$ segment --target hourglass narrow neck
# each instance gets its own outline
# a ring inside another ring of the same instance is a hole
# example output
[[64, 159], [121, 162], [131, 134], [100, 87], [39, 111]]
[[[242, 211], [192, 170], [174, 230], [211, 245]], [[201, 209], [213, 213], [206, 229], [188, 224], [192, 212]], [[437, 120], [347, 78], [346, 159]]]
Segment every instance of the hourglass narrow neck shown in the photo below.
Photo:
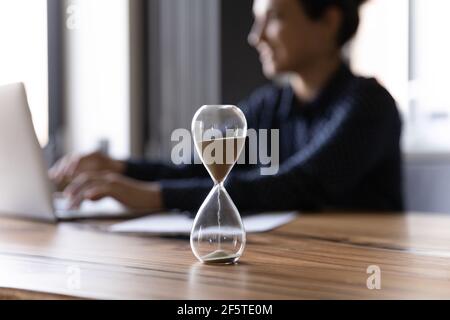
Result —
[[214, 180], [214, 187], [224, 188], [224, 181], [219, 182]]

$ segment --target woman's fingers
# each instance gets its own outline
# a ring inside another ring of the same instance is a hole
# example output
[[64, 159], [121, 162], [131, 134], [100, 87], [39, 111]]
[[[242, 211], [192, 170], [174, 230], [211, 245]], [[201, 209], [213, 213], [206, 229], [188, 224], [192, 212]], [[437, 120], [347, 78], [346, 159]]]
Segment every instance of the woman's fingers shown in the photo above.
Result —
[[76, 157], [70, 156], [66, 156], [57, 162], [49, 171], [49, 176], [51, 180], [55, 183], [58, 189], [62, 189], [72, 180], [74, 171], [78, 166], [80, 160]]
[[98, 182], [93, 183], [85, 186], [85, 188], [80, 190], [77, 194], [72, 197], [70, 203], [70, 209], [78, 209], [81, 204], [84, 200], [89, 200], [96, 201], [101, 199], [105, 197], [112, 196], [112, 192], [110, 186], [104, 183]]
[[77, 177], [66, 189], [65, 194], [71, 198], [71, 207], [75, 208], [79, 206], [83, 200], [99, 200], [102, 198], [109, 196], [113, 197], [120, 192], [116, 192], [118, 187], [115, 175], [108, 173], [84, 173]]
[[99, 152], [95, 152], [82, 156], [76, 155], [66, 156], [56, 163], [49, 171], [49, 177], [57, 186], [59, 190], [64, 189], [67, 185], [72, 184], [75, 180], [79, 176], [85, 173], [98, 173], [107, 171], [112, 172], [119, 172], [123, 171], [123, 163], [119, 161], [115, 161]]
[[85, 200], [87, 200], [96, 201], [106, 197], [113, 197], [114, 195], [113, 189], [109, 186], [104, 184], [100, 185], [95, 185], [86, 189], [84, 193]]
[[101, 199], [105, 197], [111, 196], [113, 193], [111, 189], [113, 187], [104, 181], [100, 180], [92, 180], [85, 183], [78, 189], [76, 193], [71, 194], [70, 199], [70, 208], [75, 209], [79, 207], [84, 200], [91, 200], [96, 201]]
[[63, 170], [65, 163], [68, 160], [65, 157], [61, 159], [50, 169], [50, 177], [56, 184], [60, 184], [62, 180], [62, 176]]
[[78, 156], [74, 157], [73, 157], [67, 162], [66, 167], [64, 171], [64, 177], [69, 180], [72, 180], [75, 176], [81, 165], [82, 159]]
[[88, 173], [84, 173], [75, 178], [70, 185], [69, 185], [65, 188], [64, 193], [65, 195], [70, 197], [74, 197], [88, 184], [97, 179], [97, 174]]
[[153, 210], [163, 208], [160, 186], [155, 184], [145, 184], [122, 176], [118, 174], [107, 172], [90, 172], [88, 173], [83, 173], [76, 177], [72, 183], [67, 187], [64, 193], [70, 197], [70, 209], [77, 209], [84, 200], [89, 200], [96, 201], [106, 197], [112, 197], [126, 206], [130, 208], [144, 210]]

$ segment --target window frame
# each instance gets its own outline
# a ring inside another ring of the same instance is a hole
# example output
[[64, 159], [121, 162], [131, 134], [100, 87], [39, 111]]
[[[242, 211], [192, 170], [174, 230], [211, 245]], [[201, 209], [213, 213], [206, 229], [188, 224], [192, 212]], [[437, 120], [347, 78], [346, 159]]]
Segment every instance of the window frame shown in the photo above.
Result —
[[54, 163], [63, 153], [62, 133], [64, 125], [64, 119], [63, 115], [64, 107], [64, 33], [64, 7], [65, 2], [60, 0], [47, 0], [47, 14], [48, 54], [48, 104], [48, 144], [44, 149], [47, 160], [50, 164]]

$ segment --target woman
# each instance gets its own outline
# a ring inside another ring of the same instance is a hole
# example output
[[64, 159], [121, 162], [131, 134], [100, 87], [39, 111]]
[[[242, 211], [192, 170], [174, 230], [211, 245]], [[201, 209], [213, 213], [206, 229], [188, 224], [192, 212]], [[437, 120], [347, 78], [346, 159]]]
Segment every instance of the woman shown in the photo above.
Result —
[[[248, 41], [259, 53], [265, 75], [270, 79], [282, 74], [289, 74], [289, 85], [282, 87], [271, 85], [259, 89], [240, 105], [246, 115], [249, 127], [255, 129], [280, 129], [280, 170], [275, 176], [262, 176], [257, 169], [234, 170], [230, 175], [226, 187], [237, 206], [242, 211], [346, 209], [344, 210], [402, 210], [400, 138], [401, 123], [395, 102], [386, 90], [374, 80], [355, 76], [342, 59], [342, 49], [356, 33], [359, 22], [358, 10], [362, 0], [255, 0], [253, 8], [255, 22]], [[50, 171], [51, 177], [56, 183], [71, 182], [66, 190], [76, 207], [84, 199], [96, 200], [106, 196], [112, 196], [132, 208], [153, 210], [170, 209], [197, 210], [212, 187], [211, 181], [203, 167], [198, 165], [175, 167], [168, 164], [114, 160], [96, 153], [82, 157], [66, 157]]]

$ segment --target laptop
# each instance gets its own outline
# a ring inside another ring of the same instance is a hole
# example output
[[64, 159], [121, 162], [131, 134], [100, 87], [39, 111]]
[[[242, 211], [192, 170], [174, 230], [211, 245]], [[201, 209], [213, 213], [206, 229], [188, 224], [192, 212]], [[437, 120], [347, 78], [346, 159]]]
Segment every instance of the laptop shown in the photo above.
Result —
[[128, 210], [118, 202], [111, 198], [107, 198], [97, 202], [85, 201], [78, 210], [68, 210], [68, 199], [55, 195], [53, 186], [48, 176], [48, 172], [43, 153], [34, 130], [31, 114], [28, 105], [25, 88], [22, 83], [0, 86], [0, 215], [4, 215], [53, 222], [60, 220], [68, 220], [92, 218], [123, 218], [134, 217], [144, 214]]

